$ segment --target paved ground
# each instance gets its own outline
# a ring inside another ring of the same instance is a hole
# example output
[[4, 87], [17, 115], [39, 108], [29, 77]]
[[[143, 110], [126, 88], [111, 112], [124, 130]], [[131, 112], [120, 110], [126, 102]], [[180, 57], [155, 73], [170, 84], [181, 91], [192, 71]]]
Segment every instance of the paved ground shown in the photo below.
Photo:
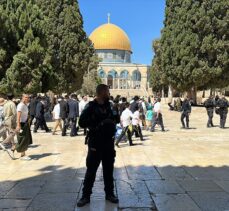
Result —
[[[10, 160], [5, 152], [0, 151], [0, 210], [15, 210], [22, 211], [27, 210], [56, 211], [90, 210], [101, 211], [105, 210], [146, 211], [150, 210], [169, 211], [197, 211], [201, 210], [212, 211], [229, 210], [229, 129], [222, 130], [218, 128], [207, 129], [205, 110], [201, 108], [194, 108], [191, 118], [191, 130], [180, 130], [180, 113], [170, 112], [164, 109], [164, 121], [168, 131], [164, 133], [157, 131], [153, 133], [144, 132], [148, 140], [142, 143], [138, 140], [134, 141], [139, 145], [132, 147], [122, 144], [120, 149], [117, 149], [115, 176], [115, 185], [120, 201], [118, 206], [104, 202], [103, 181], [100, 167], [97, 177], [93, 195], [91, 205], [81, 209], [76, 209], [76, 203], [79, 198], [85, 171], [85, 163], [86, 149], [83, 136], [75, 138], [57, 136], [41, 133], [34, 135], [34, 143], [27, 153], [34, 159], [30, 161]], [[214, 122], [219, 123], [217, 115]]]

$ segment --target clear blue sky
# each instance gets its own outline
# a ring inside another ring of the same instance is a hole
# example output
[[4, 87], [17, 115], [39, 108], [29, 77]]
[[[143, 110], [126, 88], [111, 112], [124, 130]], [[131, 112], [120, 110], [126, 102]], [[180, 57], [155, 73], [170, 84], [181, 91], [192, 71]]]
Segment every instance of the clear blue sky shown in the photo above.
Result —
[[165, 6], [165, 0], [78, 0], [79, 2], [81, 12], [83, 16], [84, 22], [84, 28], [88, 35], [96, 28], [102, 24], [107, 23], [107, 13], [111, 13], [111, 23], [115, 24], [122, 28], [128, 35], [131, 41], [132, 49], [133, 53], [132, 58], [132, 62], [146, 64], [151, 64], [152, 59], [153, 55], [152, 48], [152, 40], [160, 37], [160, 32], [163, 27], [164, 14]]

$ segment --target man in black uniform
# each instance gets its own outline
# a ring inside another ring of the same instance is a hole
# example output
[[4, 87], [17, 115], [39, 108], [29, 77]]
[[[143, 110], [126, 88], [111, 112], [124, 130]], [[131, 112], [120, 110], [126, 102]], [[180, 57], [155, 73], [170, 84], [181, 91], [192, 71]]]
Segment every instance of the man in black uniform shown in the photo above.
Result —
[[214, 127], [213, 122], [214, 110], [215, 106], [215, 102], [213, 96], [210, 96], [204, 103], [204, 105], [207, 111], [208, 117], [207, 127], [209, 128], [210, 127]]
[[113, 203], [118, 203], [118, 199], [114, 193], [113, 174], [115, 157], [114, 140], [116, 129], [116, 123], [119, 123], [120, 119], [118, 114], [112, 110], [112, 106], [109, 100], [109, 89], [107, 85], [101, 84], [97, 86], [96, 91], [97, 95], [94, 101], [87, 104], [79, 119], [79, 126], [83, 128], [89, 128], [88, 137], [88, 153], [87, 157], [86, 162], [87, 169], [83, 186], [83, 193], [82, 198], [78, 201], [77, 206], [81, 207], [85, 205], [90, 202], [90, 196], [92, 193], [92, 188], [95, 180], [97, 169], [102, 161], [104, 183], [105, 187], [106, 199]]
[[[182, 105], [182, 111], [181, 118], [182, 128], [187, 128], [188, 130], [189, 126], [189, 117], [191, 113], [191, 106], [190, 99], [187, 97], [186, 97], [183, 102]], [[184, 119], [186, 119], [186, 126], [184, 120]]]
[[218, 109], [220, 117], [220, 128], [224, 129], [225, 127], [227, 117], [229, 104], [228, 100], [224, 97], [226, 96], [221, 96], [221, 98], [217, 101], [217, 105], [216, 106], [220, 109]]

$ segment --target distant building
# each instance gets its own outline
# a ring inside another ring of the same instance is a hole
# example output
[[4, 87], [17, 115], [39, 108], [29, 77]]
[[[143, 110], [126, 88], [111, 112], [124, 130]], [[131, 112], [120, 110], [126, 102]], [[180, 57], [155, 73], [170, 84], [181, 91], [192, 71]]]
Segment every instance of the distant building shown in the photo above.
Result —
[[90, 38], [93, 43], [96, 50], [96, 54], [103, 60], [99, 64], [98, 73], [104, 84], [106, 84], [110, 87], [111, 95], [115, 96], [116, 95], [121, 94], [119, 95], [130, 97], [136, 95], [147, 96], [149, 91], [151, 92], [149, 88], [149, 78], [150, 70], [149, 66], [142, 64], [135, 64], [131, 62], [131, 56], [132, 52], [131, 45], [130, 41], [126, 33], [119, 27], [115, 25], [110, 23], [108, 18], [108, 23], [102, 25], [97, 28], [91, 33]]

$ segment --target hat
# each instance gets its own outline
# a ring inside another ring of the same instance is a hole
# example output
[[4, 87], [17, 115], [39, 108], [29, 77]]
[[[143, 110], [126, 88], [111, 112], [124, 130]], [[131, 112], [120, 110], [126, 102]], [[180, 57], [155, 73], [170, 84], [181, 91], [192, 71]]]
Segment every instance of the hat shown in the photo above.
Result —
[[5, 99], [4, 98], [0, 98], [0, 106], [3, 106], [5, 103]]

